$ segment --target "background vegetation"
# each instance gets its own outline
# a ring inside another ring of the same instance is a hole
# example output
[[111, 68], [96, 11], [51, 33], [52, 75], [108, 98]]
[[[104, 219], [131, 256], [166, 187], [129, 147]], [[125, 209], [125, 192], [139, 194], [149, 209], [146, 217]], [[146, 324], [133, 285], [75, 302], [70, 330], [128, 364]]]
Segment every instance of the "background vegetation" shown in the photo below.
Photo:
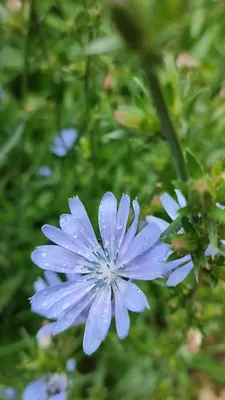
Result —
[[[78, 360], [70, 399], [174, 400], [179, 399], [225, 399], [225, 335], [225, 285], [222, 281], [215, 286], [199, 286], [191, 303], [189, 298], [193, 277], [189, 278], [177, 288], [164, 288], [164, 282], [150, 282], [142, 285], [151, 303], [151, 312], [133, 314], [130, 335], [123, 341], [119, 341], [113, 328], [99, 350], [91, 357], [85, 357], [82, 350], [83, 327], [77, 327], [53, 339], [50, 348], [44, 349], [38, 346], [35, 336], [44, 320], [31, 312], [28, 299], [34, 292], [33, 283], [42, 272], [30, 262], [30, 254], [36, 245], [43, 244], [45, 240], [40, 229], [44, 222], [57, 225], [59, 216], [67, 211], [67, 198], [77, 194], [85, 205], [97, 230], [97, 209], [101, 196], [109, 189], [119, 198], [123, 192], [139, 199], [143, 218], [150, 213], [166, 218], [160, 205], [159, 196], [165, 191], [172, 193], [172, 182], [176, 177], [168, 147], [162, 136], [158, 120], [147, 89], [146, 79], [135, 56], [128, 50], [103, 53], [98, 49], [96, 56], [84, 51], [92, 41], [115, 33], [109, 17], [109, 13], [103, 2], [96, 0], [23, 0], [0, 1], [0, 224], [1, 228], [0, 245], [0, 388], [11, 386], [21, 390], [31, 381], [50, 371], [65, 371], [66, 359], [73, 356]], [[225, 83], [224, 79], [225, 51], [225, 4], [223, 0], [190, 0], [186, 2], [188, 11], [180, 15], [175, 34], [166, 43], [164, 49], [165, 68], [160, 71], [160, 79], [183, 146], [189, 148], [207, 169], [225, 153]], [[54, 136], [62, 129], [71, 127], [78, 131], [78, 139], [65, 158], [59, 158], [49, 151]], [[42, 164], [52, 168], [52, 175], [46, 179], [36, 173]]]

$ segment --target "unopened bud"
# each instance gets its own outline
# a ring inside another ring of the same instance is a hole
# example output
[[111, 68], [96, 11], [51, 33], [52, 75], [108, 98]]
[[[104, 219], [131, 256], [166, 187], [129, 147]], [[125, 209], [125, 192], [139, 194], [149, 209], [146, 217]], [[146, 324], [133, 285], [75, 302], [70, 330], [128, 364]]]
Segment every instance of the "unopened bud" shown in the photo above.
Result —
[[7, 3], [7, 8], [12, 11], [20, 11], [22, 7], [22, 3], [21, 0], [8, 0]]
[[185, 255], [196, 250], [197, 248], [197, 243], [196, 238], [187, 234], [178, 234], [173, 236], [171, 244], [172, 249], [173, 249], [180, 255]]
[[140, 130], [141, 125], [144, 119], [144, 117], [137, 112], [133, 111], [132, 112], [130, 111], [119, 109], [114, 113], [114, 117], [117, 122], [117, 123], [126, 128], [136, 131]]
[[225, 87], [223, 87], [220, 92], [219, 95], [219, 96], [221, 100], [225, 100]]
[[193, 201], [196, 202], [197, 206], [200, 207], [206, 212], [211, 208], [214, 202], [213, 197], [211, 185], [211, 183], [207, 177], [205, 178], [193, 181], [191, 189], [192, 193]]
[[203, 336], [201, 332], [197, 329], [190, 328], [192, 329], [189, 329], [187, 337], [187, 347], [190, 353], [194, 355], [198, 354], [199, 353], [203, 338]]
[[199, 62], [189, 53], [186, 52], [182, 53], [178, 56], [176, 61], [176, 65], [178, 69], [185, 69], [189, 70], [197, 68], [199, 66]]
[[113, 68], [110, 68], [107, 73], [104, 80], [103, 87], [106, 92], [110, 92], [112, 89], [112, 80], [113, 72]]

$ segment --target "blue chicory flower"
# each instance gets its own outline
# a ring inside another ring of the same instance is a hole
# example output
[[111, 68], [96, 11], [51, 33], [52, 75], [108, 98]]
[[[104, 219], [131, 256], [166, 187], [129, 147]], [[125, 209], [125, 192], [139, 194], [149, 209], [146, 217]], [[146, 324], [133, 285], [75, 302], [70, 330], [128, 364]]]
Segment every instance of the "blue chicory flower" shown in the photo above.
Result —
[[78, 135], [76, 130], [73, 128], [66, 128], [68, 129], [63, 129], [59, 134], [54, 137], [53, 143], [51, 147], [50, 146], [50, 151], [54, 154], [59, 157], [63, 157], [67, 155], [68, 151], [72, 148], [77, 139]]
[[[187, 255], [172, 262], [165, 263], [164, 276], [170, 275], [167, 281], [167, 286], [175, 286], [182, 282], [188, 275], [194, 267], [194, 264], [192, 260], [191, 255]], [[166, 193], [162, 195], [160, 199], [164, 209], [173, 222], [179, 215], [178, 210], [187, 206], [186, 200], [180, 190], [174, 189], [177, 197], [177, 202], [170, 196]], [[152, 216], [147, 216], [146, 219], [148, 223], [156, 223], [160, 229], [162, 234], [167, 228], [170, 224], [166, 221], [162, 219]], [[211, 250], [209, 246], [205, 252], [206, 257], [211, 255]], [[217, 203], [217, 206], [222, 209], [225, 207]], [[182, 229], [177, 233], [182, 233], [184, 229]], [[225, 244], [225, 241], [221, 240], [221, 243]], [[215, 251], [218, 252], [218, 250]]]
[[64, 374], [60, 374], [56, 373], [54, 374], [49, 374], [45, 376], [38, 380], [34, 381], [27, 385], [28, 386], [24, 389], [23, 396], [23, 400], [67, 400], [66, 391], [69, 385], [68, 377]]
[[43, 165], [45, 166], [42, 166], [38, 169], [37, 174], [38, 175], [42, 177], [47, 178], [51, 176], [52, 174], [52, 170], [49, 166]]
[[[134, 219], [127, 231], [126, 231], [130, 209], [130, 198], [126, 195], [122, 196], [117, 211], [117, 201], [113, 194], [109, 192], [103, 196], [100, 204], [98, 218], [103, 247], [99, 244], [85, 209], [78, 197], [69, 200], [70, 214], [65, 214], [60, 217], [60, 229], [53, 226], [44, 225], [42, 229], [45, 236], [56, 244], [40, 246], [32, 253], [32, 261], [43, 269], [66, 273], [77, 273], [81, 274], [77, 280], [63, 283], [45, 288], [34, 295], [31, 300], [32, 307], [49, 318], [53, 318], [57, 321], [48, 325], [48, 333], [57, 334], [64, 331], [76, 323], [83, 310], [88, 310], [83, 342], [84, 352], [89, 355], [95, 351], [106, 337], [111, 323], [112, 314], [115, 313], [116, 328], [118, 337], [122, 339], [128, 335], [130, 324], [130, 320], [128, 310], [135, 312], [141, 312], [150, 307], [145, 294], [130, 280], [152, 280], [161, 276], [165, 266], [163, 262], [167, 257], [169, 246], [162, 243], [156, 243], [160, 235], [160, 230], [155, 222], [148, 224], [136, 235], [140, 209], [137, 201], [133, 200]], [[44, 326], [38, 334], [41, 335], [46, 333]], [[112, 304], [114, 308], [112, 312]]]
[[[184, 280], [188, 275], [194, 267], [191, 257], [191, 255], [186, 255], [186, 256], [171, 262], [165, 264], [164, 274], [166, 277], [169, 273], [169, 277], [167, 281], [167, 286], [175, 286]], [[178, 212], [179, 209], [186, 207], [187, 203], [185, 198], [181, 192], [181, 191], [176, 189], [175, 191], [177, 198], [177, 202], [170, 196], [166, 193], [162, 195], [160, 199], [164, 209], [173, 222], [179, 215]], [[146, 219], [148, 223], [156, 222], [162, 233], [167, 229], [170, 224], [166, 221], [162, 219], [152, 216], [147, 216]]]

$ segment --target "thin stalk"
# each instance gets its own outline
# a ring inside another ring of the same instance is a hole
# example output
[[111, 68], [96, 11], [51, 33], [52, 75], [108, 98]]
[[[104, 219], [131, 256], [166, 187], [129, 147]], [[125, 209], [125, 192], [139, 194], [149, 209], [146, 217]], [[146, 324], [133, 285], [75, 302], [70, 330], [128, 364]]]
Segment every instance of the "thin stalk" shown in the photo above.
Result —
[[186, 182], [188, 178], [187, 170], [185, 161], [184, 156], [169, 113], [168, 109], [166, 105], [160, 85], [157, 75], [154, 72], [148, 71], [147, 74], [149, 85], [153, 100], [154, 101], [158, 116], [160, 121], [163, 134], [167, 141], [169, 145], [176, 170], [178, 176], [181, 181]]
[[[85, 105], [85, 114], [86, 118], [89, 122], [90, 119], [91, 109], [91, 93], [90, 82], [92, 70], [92, 58], [91, 56], [87, 56], [85, 68], [84, 79], [84, 83]], [[91, 159], [95, 178], [97, 179], [98, 174], [97, 169], [98, 169], [97, 165], [96, 146], [96, 138], [94, 133], [93, 132], [92, 126], [89, 125], [89, 141], [91, 152]], [[88, 43], [89, 43], [94, 39], [95, 35], [94, 31], [92, 26], [89, 27], [88, 39]], [[87, 13], [88, 11], [88, 2], [85, 0], [84, 3], [84, 8]]]
[[[28, 86], [29, 68], [29, 55], [32, 29], [35, 22], [35, 0], [30, 0], [29, 3], [29, 11], [27, 25], [25, 40], [24, 47], [24, 69], [22, 82], [22, 86], [23, 100], [25, 99], [26, 94], [28, 90]], [[24, 3], [23, 1], [23, 5], [24, 7]]]

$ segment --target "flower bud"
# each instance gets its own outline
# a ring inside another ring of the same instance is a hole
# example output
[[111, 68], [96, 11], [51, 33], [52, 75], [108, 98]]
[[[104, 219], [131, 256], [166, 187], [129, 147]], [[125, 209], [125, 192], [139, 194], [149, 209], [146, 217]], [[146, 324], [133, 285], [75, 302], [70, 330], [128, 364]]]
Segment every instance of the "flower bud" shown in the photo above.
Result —
[[187, 345], [188, 349], [191, 354], [195, 355], [199, 353], [202, 342], [203, 336], [201, 332], [197, 329], [190, 328], [192, 329], [189, 329], [187, 337]]
[[178, 69], [184, 69], [191, 70], [197, 68], [199, 65], [198, 61], [190, 54], [186, 52], [180, 54], [179, 55], [176, 60], [176, 65]]
[[194, 203], [196, 203], [196, 206], [205, 212], [209, 211], [214, 203], [213, 196], [212, 192], [211, 183], [207, 177], [204, 177], [206, 178], [196, 180], [191, 182], [191, 193], [193, 200]]
[[126, 128], [130, 129], [134, 131], [139, 131], [141, 127], [142, 121], [143, 123], [144, 118], [141, 114], [137, 112], [124, 110], [123, 109], [119, 109], [114, 113], [114, 117], [118, 124]]
[[173, 236], [171, 244], [172, 249], [173, 249], [180, 255], [185, 255], [196, 250], [197, 248], [197, 244], [196, 237], [192, 236], [191, 236], [188, 234], [178, 234]]

